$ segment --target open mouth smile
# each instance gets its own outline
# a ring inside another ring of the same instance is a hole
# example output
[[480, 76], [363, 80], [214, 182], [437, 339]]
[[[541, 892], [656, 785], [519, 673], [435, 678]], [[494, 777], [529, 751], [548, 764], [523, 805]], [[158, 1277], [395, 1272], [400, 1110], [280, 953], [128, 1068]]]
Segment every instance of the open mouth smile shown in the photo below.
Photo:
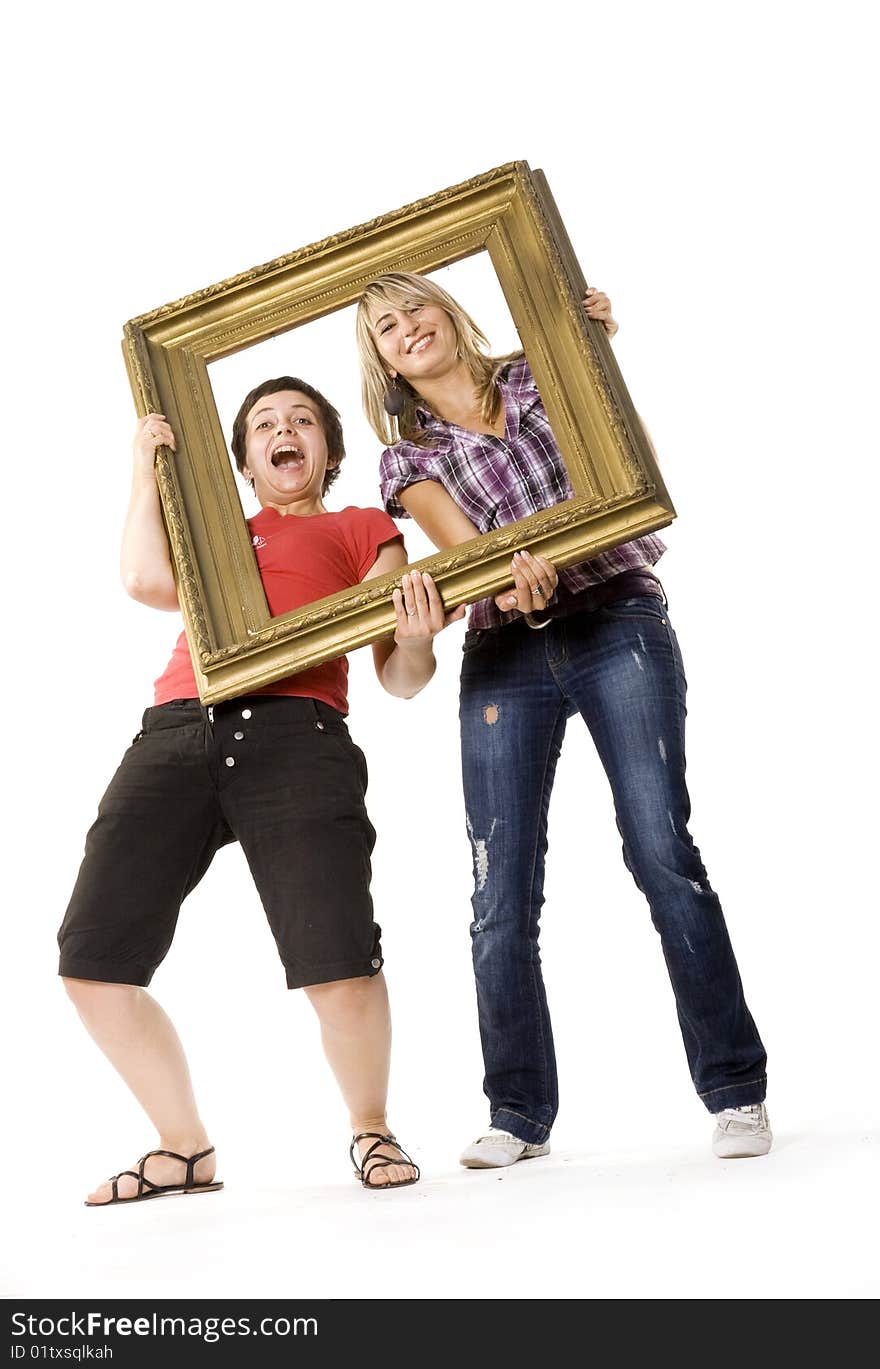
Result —
[[282, 444], [274, 450], [271, 456], [271, 463], [274, 468], [281, 470], [297, 470], [302, 467], [304, 460], [303, 452], [292, 444]]
[[429, 333], [421, 336], [411, 343], [407, 350], [407, 355], [417, 354], [423, 352], [430, 346], [434, 338], [434, 333]]

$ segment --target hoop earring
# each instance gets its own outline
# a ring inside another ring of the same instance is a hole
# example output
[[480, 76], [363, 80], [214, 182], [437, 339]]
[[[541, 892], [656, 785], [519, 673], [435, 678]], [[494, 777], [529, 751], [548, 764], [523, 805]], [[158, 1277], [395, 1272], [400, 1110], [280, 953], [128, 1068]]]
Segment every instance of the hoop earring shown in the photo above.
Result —
[[403, 413], [406, 403], [406, 396], [396, 376], [384, 393], [383, 405], [386, 412], [389, 416], [398, 417]]

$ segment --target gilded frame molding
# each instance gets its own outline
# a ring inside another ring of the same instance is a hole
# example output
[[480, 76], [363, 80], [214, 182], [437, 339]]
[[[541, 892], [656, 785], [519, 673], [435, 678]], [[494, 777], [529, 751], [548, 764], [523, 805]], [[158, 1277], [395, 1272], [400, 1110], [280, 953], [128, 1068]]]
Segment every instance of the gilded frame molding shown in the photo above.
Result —
[[146, 313], [124, 325], [123, 351], [138, 414], [164, 412], [176, 433], [178, 450], [157, 452], [157, 479], [201, 701], [207, 704], [252, 691], [282, 677], [340, 655], [393, 631], [395, 619], [390, 596], [401, 575], [381, 577], [278, 617], [270, 616], [207, 373], [209, 363], [355, 302], [370, 279], [388, 269], [431, 271], [484, 249], [488, 252], [538, 384], [573, 487], [575, 498], [413, 564], [434, 576], [448, 609], [493, 594], [509, 583], [509, 558], [523, 546], [564, 566], [670, 523], [676, 514], [601, 324], [587, 320], [580, 302], [586, 285], [543, 174], [518, 160]]

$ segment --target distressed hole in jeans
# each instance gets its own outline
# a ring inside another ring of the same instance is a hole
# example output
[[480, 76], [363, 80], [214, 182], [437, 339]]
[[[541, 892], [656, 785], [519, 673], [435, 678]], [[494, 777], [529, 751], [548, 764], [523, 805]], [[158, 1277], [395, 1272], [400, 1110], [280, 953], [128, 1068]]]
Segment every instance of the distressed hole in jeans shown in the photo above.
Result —
[[[486, 839], [476, 838], [470, 819], [467, 818], [467, 828], [472, 842], [477, 888], [477, 892], [482, 892], [487, 883], [489, 871], [489, 846], [498, 820], [494, 818]], [[482, 930], [482, 925], [478, 922], [475, 930]]]
[[498, 706], [493, 703], [486, 706], [483, 711], [483, 715], [484, 721], [487, 725], [491, 726], [497, 723], [499, 716], [499, 711]]

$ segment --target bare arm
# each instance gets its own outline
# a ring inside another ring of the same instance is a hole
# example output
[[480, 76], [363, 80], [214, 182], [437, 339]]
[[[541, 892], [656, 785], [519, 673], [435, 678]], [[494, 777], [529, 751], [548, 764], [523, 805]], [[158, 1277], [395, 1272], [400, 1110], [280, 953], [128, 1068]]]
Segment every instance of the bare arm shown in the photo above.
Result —
[[[583, 301], [588, 316], [603, 323], [610, 339], [614, 337], [619, 328], [618, 323], [613, 319], [611, 301], [607, 295], [594, 288], [589, 288]], [[657, 455], [653, 442], [643, 419], [638, 415], [641, 424], [650, 449], [656, 460]]]
[[[402, 505], [439, 549], [444, 549], [461, 543], [479, 535], [479, 531], [461, 510], [443, 486], [433, 480], [424, 480], [409, 486], [398, 495]], [[545, 558], [524, 551], [515, 554], [511, 563], [512, 586], [496, 595], [494, 600], [498, 608], [506, 612], [518, 611], [527, 614], [544, 609], [554, 594], [558, 578], [555, 567]]]
[[133, 465], [131, 494], [123, 531], [120, 564], [121, 577], [127, 593], [137, 601], [158, 609], [177, 611], [179, 607], [167, 538], [163, 522], [155, 472], [155, 451], [160, 444], [175, 449], [174, 434], [162, 415], [150, 414], [138, 422], [133, 445]]
[[[373, 656], [377, 676], [385, 690], [396, 697], [409, 698], [419, 692], [433, 676], [436, 666], [432, 645], [434, 636], [452, 621], [465, 615], [463, 606], [446, 616], [438, 591], [430, 576], [415, 571], [404, 575], [402, 591], [396, 588], [392, 594], [398, 623], [393, 637], [387, 637], [373, 644]], [[406, 566], [406, 553], [401, 539], [382, 546], [378, 557], [365, 580]]]
[[649, 431], [641, 415], [637, 414], [643, 430], [643, 432], [650, 450], [655, 459], [659, 461], [659, 459]]
[[402, 506], [439, 550], [462, 543], [480, 535], [478, 529], [463, 512], [442, 485], [433, 480], [423, 480], [408, 486], [398, 496]]

